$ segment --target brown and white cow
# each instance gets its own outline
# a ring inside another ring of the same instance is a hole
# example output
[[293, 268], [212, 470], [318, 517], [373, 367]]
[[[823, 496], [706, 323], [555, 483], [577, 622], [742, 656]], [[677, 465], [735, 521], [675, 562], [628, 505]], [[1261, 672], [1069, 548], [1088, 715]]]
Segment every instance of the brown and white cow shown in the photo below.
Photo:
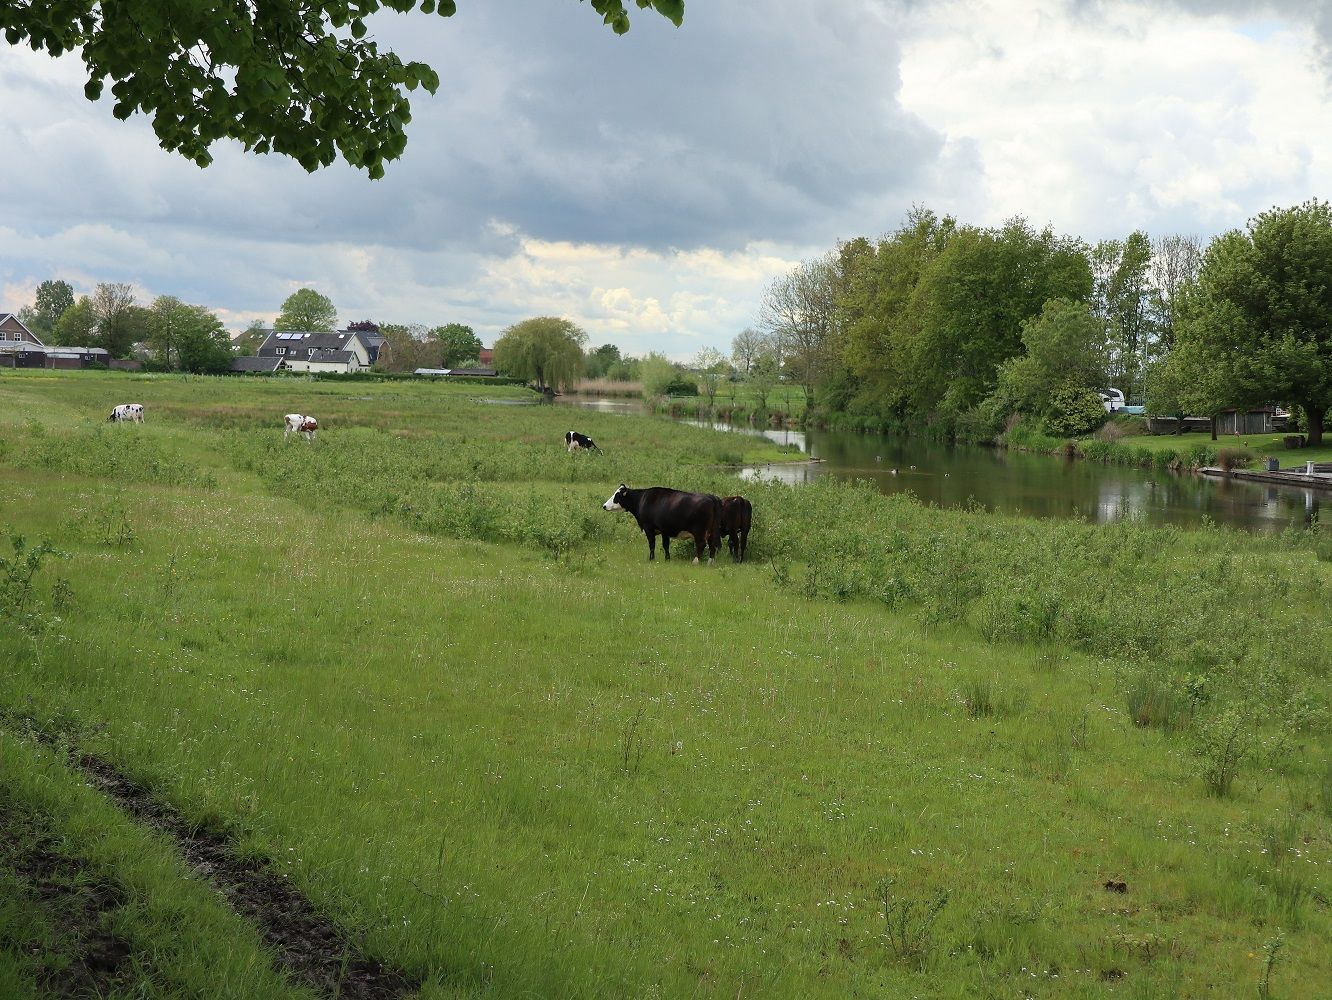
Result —
[[114, 406], [108, 419], [109, 422], [134, 422], [143, 423], [144, 417], [144, 409], [142, 405], [137, 403], [125, 403]]
[[310, 441], [314, 441], [318, 426], [317, 421], [311, 416], [299, 414], [287, 414], [284, 419], [284, 441], [291, 433], [301, 433]]
[[626, 511], [631, 512], [648, 539], [650, 560], [655, 559], [656, 538], [660, 534], [665, 559], [670, 560], [669, 547], [671, 539], [692, 539], [696, 547], [695, 564], [699, 563], [706, 546], [709, 564], [720, 547], [721, 501], [714, 494], [686, 492], [662, 487], [631, 489], [622, 483], [617, 490], [602, 506], [606, 511]]

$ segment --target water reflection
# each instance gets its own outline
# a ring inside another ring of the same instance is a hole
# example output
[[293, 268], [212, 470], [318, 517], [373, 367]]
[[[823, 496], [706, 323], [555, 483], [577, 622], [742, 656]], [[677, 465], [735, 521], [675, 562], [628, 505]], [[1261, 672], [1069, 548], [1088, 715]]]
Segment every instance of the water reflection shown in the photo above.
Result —
[[[766, 429], [685, 419], [688, 424], [763, 437], [778, 444], [792, 446], [818, 462], [798, 461], [746, 467], [741, 476], [801, 485], [829, 475], [844, 480], [868, 480], [884, 493], [912, 492], [923, 502], [945, 507], [976, 505], [988, 510], [1042, 517], [1074, 517], [1097, 523], [1127, 520], [1192, 527], [1214, 522], [1259, 532], [1308, 527], [1318, 520], [1320, 504], [1330, 496], [1320, 491], [1132, 467], [1125, 467], [982, 448], [957, 447], [883, 436], [818, 430]], [[567, 403], [606, 412], [644, 414], [643, 404], [629, 400], [560, 400]]]

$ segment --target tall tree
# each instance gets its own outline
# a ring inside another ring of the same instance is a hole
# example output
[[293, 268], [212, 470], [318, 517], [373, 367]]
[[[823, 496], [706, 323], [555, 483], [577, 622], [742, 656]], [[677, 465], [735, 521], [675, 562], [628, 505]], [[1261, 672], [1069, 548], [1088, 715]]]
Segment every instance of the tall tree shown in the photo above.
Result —
[[229, 337], [219, 318], [211, 311], [201, 305], [185, 305], [183, 318], [176, 331], [176, 345], [179, 368], [185, 371], [207, 374], [217, 374], [227, 371], [233, 356]]
[[1310, 445], [1321, 444], [1323, 419], [1332, 403], [1332, 207], [1316, 198], [1289, 209], [1272, 209], [1251, 219], [1244, 231], [1232, 231], [1216, 238], [1204, 254], [1197, 290], [1178, 335], [1195, 339], [1209, 354], [1229, 356], [1227, 399], [1230, 405], [1287, 402], [1300, 406], [1307, 416]]
[[131, 319], [130, 311], [135, 305], [135, 297], [131, 285], [123, 283], [98, 283], [91, 299], [96, 319], [99, 345], [104, 348], [115, 358], [129, 357], [133, 344], [143, 331], [138, 317]]
[[1091, 250], [1090, 258], [1093, 274], [1092, 307], [1104, 325], [1108, 364], [1107, 377], [1131, 399], [1137, 398], [1142, 392], [1142, 370], [1147, 361], [1147, 349], [1152, 340], [1152, 287], [1148, 277], [1153, 252], [1148, 237], [1143, 232], [1133, 232], [1125, 241], [1102, 241]]
[[702, 348], [693, 360], [693, 366], [696, 372], [699, 390], [706, 400], [708, 410], [713, 409], [718, 391], [727, 374], [727, 358], [714, 348]]
[[314, 289], [301, 288], [288, 297], [284, 302], [274, 324], [274, 329], [280, 331], [332, 332], [336, 326], [337, 312], [331, 300]]
[[430, 330], [428, 337], [439, 350], [439, 366], [449, 368], [456, 367], [478, 360], [482, 344], [470, 326], [456, 323], [450, 323]]
[[1153, 243], [1150, 270], [1155, 327], [1160, 339], [1156, 354], [1168, 352], [1174, 347], [1177, 322], [1187, 295], [1196, 287], [1202, 259], [1202, 245], [1196, 236], [1173, 235], [1159, 238]]
[[36, 289], [34, 306], [21, 309], [19, 318], [33, 333], [43, 340], [50, 336], [64, 312], [74, 305], [73, 287], [67, 282], [57, 279], [49, 279], [40, 283]]
[[732, 342], [731, 360], [742, 375], [747, 375], [756, 357], [763, 347], [764, 341], [764, 334], [752, 328], [747, 328], [735, 337]]
[[192, 320], [191, 307], [174, 296], [163, 295], [157, 297], [150, 308], [152, 318], [148, 344], [157, 361], [170, 370], [180, 366], [179, 344], [184, 326]]
[[1091, 293], [1092, 277], [1084, 248], [1080, 241], [1056, 236], [1050, 228], [1036, 231], [1023, 219], [1017, 217], [996, 231], [964, 227], [951, 234], [942, 249], [928, 261], [911, 293], [902, 330], [902, 380], [913, 410], [919, 413], [959, 414], [977, 403], [993, 388], [999, 363], [1020, 353], [1022, 321], [1039, 314], [1046, 301], [1055, 297], [1085, 302]]
[[51, 332], [47, 342], [53, 345], [78, 346], [94, 346], [98, 319], [96, 311], [90, 298], [86, 295], [80, 297], [75, 304], [65, 311]]
[[837, 254], [829, 253], [817, 259], [803, 262], [787, 274], [774, 279], [767, 288], [760, 303], [759, 323], [766, 331], [781, 342], [787, 363], [804, 389], [807, 398], [812, 397], [814, 387], [827, 373], [836, 356], [837, 340], [837, 304], [840, 287], [840, 276]]
[[540, 392], [573, 382], [582, 372], [582, 349], [587, 340], [586, 333], [566, 318], [536, 317], [513, 325], [506, 329], [494, 345], [494, 360], [497, 369], [507, 374], [533, 381]]
[[[404, 151], [411, 113], [406, 92], [422, 87], [433, 95], [440, 77], [426, 63], [402, 60], [367, 37], [367, 21], [381, 9], [451, 16], [456, 10], [455, 0], [352, 0], [348, 2], [282, 2], [164, 3], [159, 0], [64, 0], [60, 2], [7, 2], [0, 5], [0, 26], [7, 42], [49, 52], [53, 56], [77, 50], [87, 69], [86, 97], [95, 101], [111, 79], [114, 117], [125, 120], [138, 110], [150, 116], [160, 145], [205, 166], [212, 161], [210, 146], [219, 139], [235, 139], [248, 150], [290, 156], [310, 172], [339, 158], [377, 178]], [[591, 0], [591, 6], [617, 34], [629, 30], [625, 0]], [[653, 8], [678, 26], [683, 19], [683, 0], [635, 0], [640, 8]]]
[[1022, 323], [1023, 355], [1010, 358], [999, 366], [995, 392], [1009, 412], [1026, 412], [1044, 417], [1049, 414], [1057, 389], [1073, 389], [1085, 394], [1104, 388], [1108, 361], [1102, 325], [1086, 303], [1060, 299], [1046, 301], [1040, 315]]

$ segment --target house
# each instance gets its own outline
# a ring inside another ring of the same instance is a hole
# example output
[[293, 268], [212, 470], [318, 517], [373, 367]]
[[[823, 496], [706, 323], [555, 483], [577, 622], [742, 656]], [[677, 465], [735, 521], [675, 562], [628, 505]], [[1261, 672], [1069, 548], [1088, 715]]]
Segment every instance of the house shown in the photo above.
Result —
[[255, 353], [258, 358], [279, 359], [277, 370], [305, 372], [354, 372], [368, 369], [373, 363], [372, 357], [378, 354], [378, 347], [372, 349], [366, 338], [379, 336], [357, 331], [343, 331], [334, 333], [290, 331], [271, 331]]
[[0, 312], [0, 367], [23, 368], [79, 369], [88, 367], [91, 362], [109, 366], [112, 361], [109, 352], [102, 348], [90, 347], [74, 347], [58, 345], [47, 346], [23, 324], [14, 313]]

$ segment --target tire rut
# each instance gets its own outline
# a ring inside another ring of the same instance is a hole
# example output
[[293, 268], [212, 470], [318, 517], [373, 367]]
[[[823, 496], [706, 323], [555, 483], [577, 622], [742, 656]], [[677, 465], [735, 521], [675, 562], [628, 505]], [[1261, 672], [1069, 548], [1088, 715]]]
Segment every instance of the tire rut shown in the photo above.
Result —
[[344, 1000], [391, 1000], [415, 992], [421, 984], [401, 971], [364, 955], [354, 941], [340, 928], [319, 912], [311, 901], [282, 878], [255, 861], [241, 858], [224, 836], [192, 826], [178, 812], [101, 758], [87, 753], [73, 761], [94, 785], [139, 821], [171, 837], [188, 864], [218, 889], [235, 911], [256, 925], [281, 964], [294, 978], [326, 995]]

